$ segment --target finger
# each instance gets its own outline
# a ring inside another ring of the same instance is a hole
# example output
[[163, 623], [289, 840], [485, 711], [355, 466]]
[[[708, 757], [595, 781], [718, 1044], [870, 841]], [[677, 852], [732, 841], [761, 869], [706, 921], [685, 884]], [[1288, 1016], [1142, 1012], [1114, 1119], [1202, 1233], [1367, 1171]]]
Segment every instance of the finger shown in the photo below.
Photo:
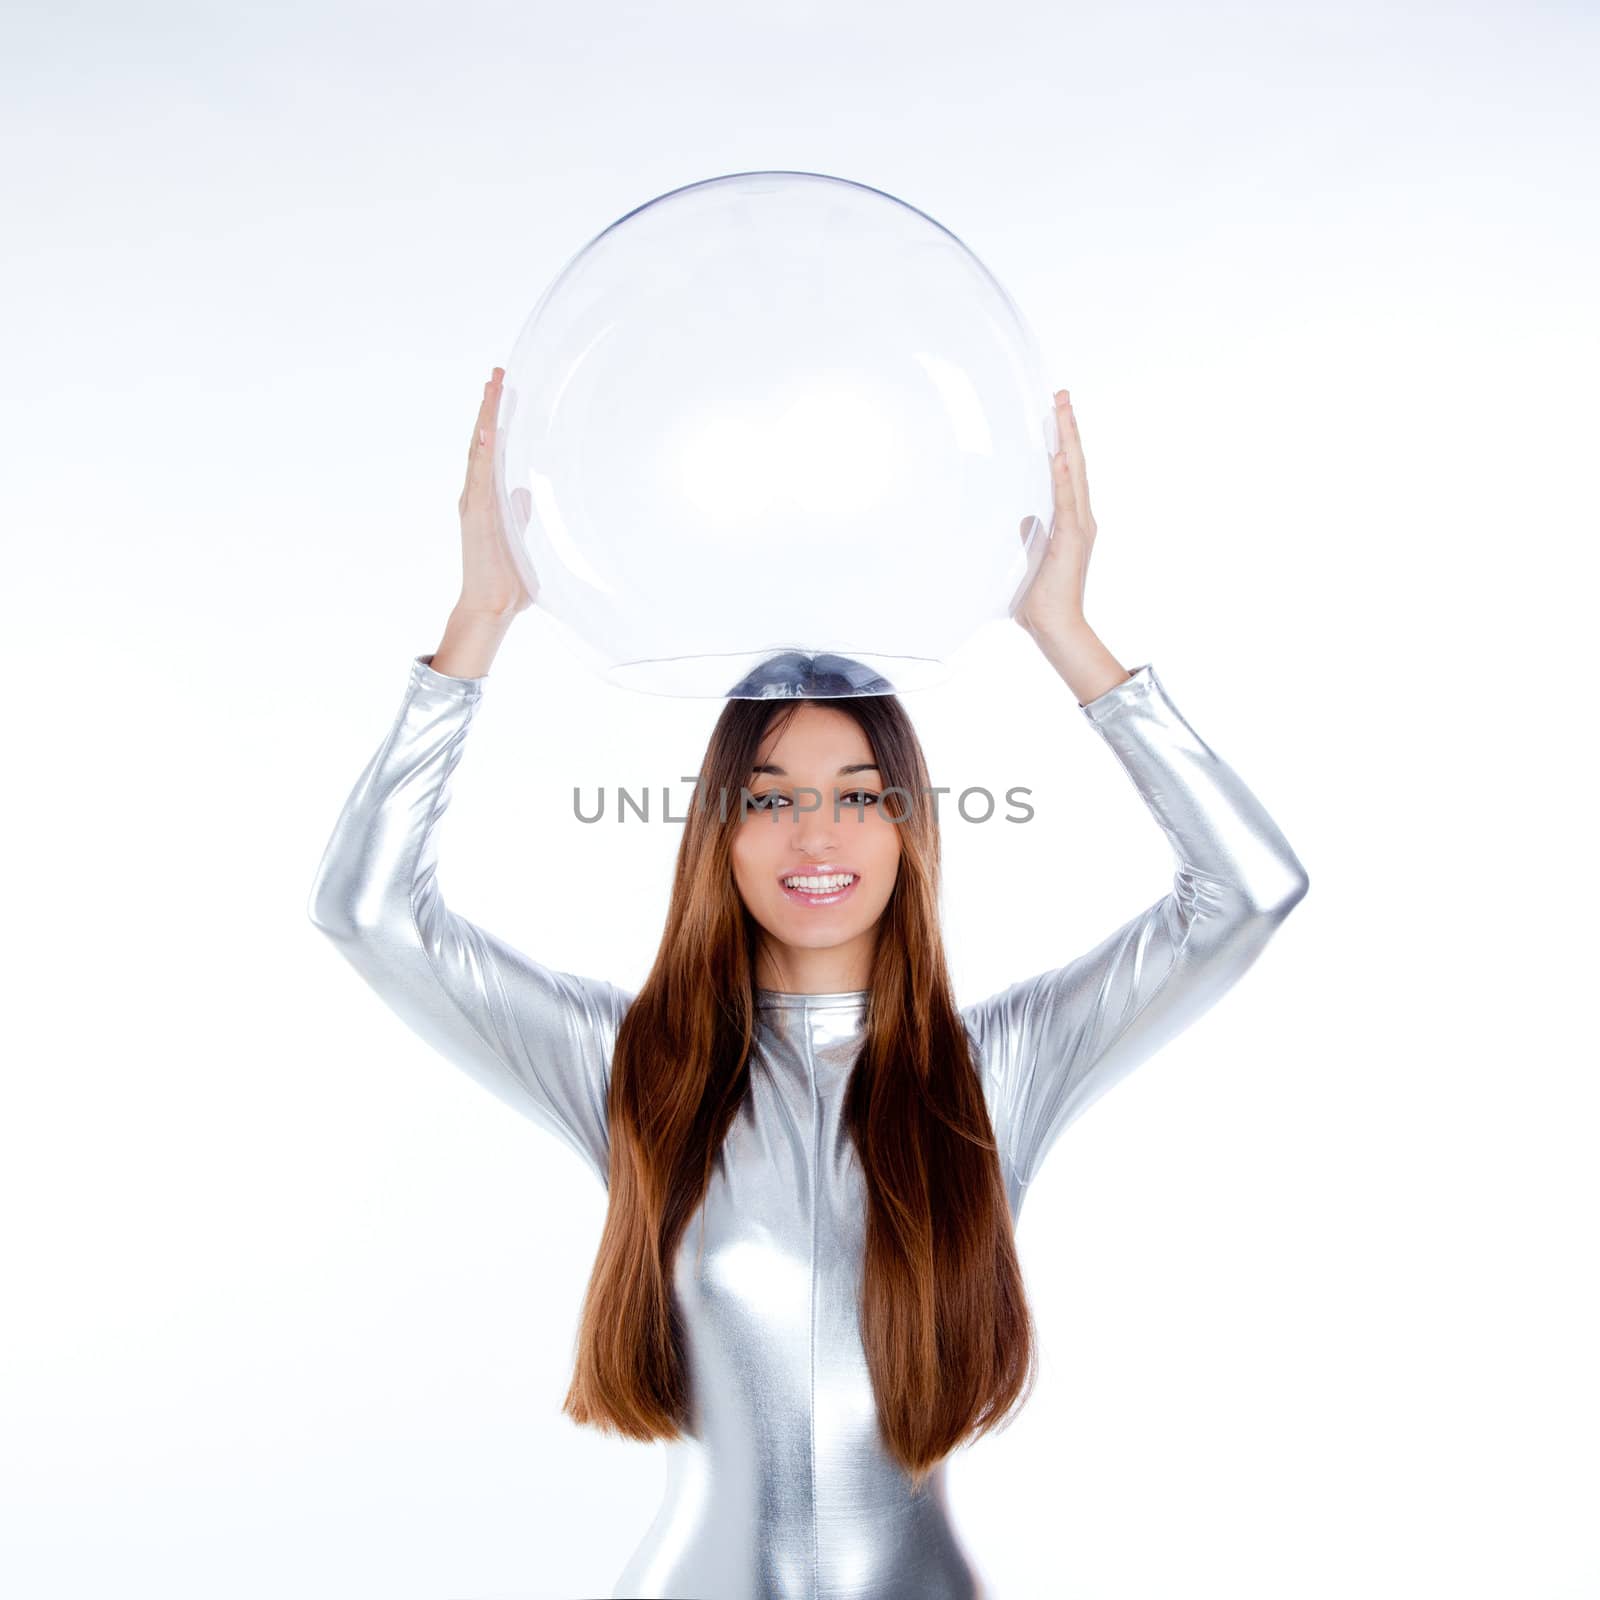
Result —
[[467, 469], [470, 477], [480, 453], [481, 441], [485, 434], [490, 404], [491, 380], [484, 385], [479, 412], [475, 418], [469, 442]]
[[469, 475], [490, 457], [489, 447], [493, 440], [504, 371], [497, 367], [485, 385], [478, 415], [475, 421], [469, 448], [468, 469]]
[[493, 376], [483, 387], [483, 400], [478, 405], [478, 416], [472, 427], [472, 451], [479, 451], [494, 435], [494, 417], [499, 410], [499, 398], [501, 394], [501, 380], [506, 374], [496, 365]]
[[1062, 444], [1056, 468], [1059, 507], [1063, 494], [1068, 497], [1065, 509], [1086, 525], [1092, 520], [1085, 461], [1075, 413], [1071, 405], [1069, 392], [1062, 390], [1056, 396], [1058, 426]]
[[1054, 415], [1058, 445], [1050, 460], [1054, 505], [1054, 522], [1059, 525], [1075, 520], [1077, 516], [1077, 498], [1072, 479], [1072, 465], [1068, 447], [1069, 422], [1062, 398], [1063, 392], [1059, 390], [1054, 398]]

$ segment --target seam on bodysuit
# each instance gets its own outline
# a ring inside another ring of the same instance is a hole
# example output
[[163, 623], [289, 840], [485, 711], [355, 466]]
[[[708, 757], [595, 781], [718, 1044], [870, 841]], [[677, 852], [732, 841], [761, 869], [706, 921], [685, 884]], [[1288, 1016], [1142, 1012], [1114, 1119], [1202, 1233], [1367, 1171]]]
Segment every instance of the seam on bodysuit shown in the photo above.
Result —
[[815, 1373], [817, 1270], [817, 1204], [821, 1122], [816, 1085], [816, 1067], [809, 1016], [805, 1028], [809, 1086], [811, 1091], [813, 1126], [810, 1179], [811, 1223], [809, 1375], [810, 1391], [808, 1411], [810, 1435], [810, 1470], [812, 1494], [813, 1600], [820, 1595], [816, 1422], [816, 1378]]

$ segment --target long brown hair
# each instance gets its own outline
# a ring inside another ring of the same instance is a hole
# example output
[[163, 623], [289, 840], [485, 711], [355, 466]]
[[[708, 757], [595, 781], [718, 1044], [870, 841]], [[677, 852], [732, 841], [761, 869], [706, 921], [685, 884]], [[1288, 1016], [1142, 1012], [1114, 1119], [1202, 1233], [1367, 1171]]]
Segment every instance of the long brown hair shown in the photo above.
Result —
[[665, 926], [654, 965], [618, 1028], [608, 1099], [610, 1139], [608, 1212], [582, 1310], [574, 1375], [562, 1409], [577, 1421], [639, 1440], [680, 1437], [689, 1419], [682, 1331], [672, 1295], [672, 1261], [680, 1236], [706, 1193], [716, 1153], [747, 1091], [757, 1017], [753, 987], [759, 933], [733, 881], [732, 840], [742, 818], [741, 797], [763, 738], [809, 699], [846, 712], [862, 727], [888, 791], [900, 796], [898, 878], [879, 921], [861, 1044], [842, 1111], [864, 1174], [868, 1211], [859, 1320], [884, 1441], [918, 1486], [948, 1452], [1002, 1423], [1028, 1398], [1035, 1376], [1035, 1343], [996, 1146], [971, 1046], [952, 995], [938, 922], [940, 841], [923, 750], [899, 698], [884, 693], [785, 700], [729, 699], [713, 727], [680, 845]]

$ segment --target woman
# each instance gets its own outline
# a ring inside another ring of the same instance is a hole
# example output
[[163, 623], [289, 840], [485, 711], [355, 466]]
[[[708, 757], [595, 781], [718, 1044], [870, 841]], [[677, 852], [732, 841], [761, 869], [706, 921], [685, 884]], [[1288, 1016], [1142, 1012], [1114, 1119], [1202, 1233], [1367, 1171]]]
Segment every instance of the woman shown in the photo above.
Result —
[[957, 1010], [938, 933], [939, 840], [927, 769], [904, 708], [893, 694], [729, 699], [712, 733], [681, 843], [661, 948], [639, 994], [543, 966], [447, 909], [436, 885], [436, 831], [489, 667], [509, 622], [534, 599], [517, 576], [492, 494], [491, 453], [503, 372], [486, 383], [461, 502], [464, 586], [438, 652], [415, 658], [397, 720], [353, 790], [320, 865], [310, 914], [384, 1001], [443, 1054], [578, 1151], [608, 1188], [608, 1212], [583, 1312], [568, 1414], [628, 1438], [669, 1440], [666, 1501], [612, 1591], [618, 1596], [963, 1600], [983, 1592], [945, 1512], [943, 1458], [1011, 1415], [1032, 1389], [1035, 1344], [1012, 1235], [1025, 1189], [1060, 1132], [1105, 1090], [1216, 1002], [1246, 971], [1307, 887], [1307, 874], [1261, 804], [1179, 715], [1150, 665], [1124, 670], [1087, 625], [1082, 598], [1095, 530], [1070, 398], [1059, 393], [1053, 535], [1017, 616], [1071, 690], [1170, 840], [1178, 863], [1172, 891], [1073, 961]]

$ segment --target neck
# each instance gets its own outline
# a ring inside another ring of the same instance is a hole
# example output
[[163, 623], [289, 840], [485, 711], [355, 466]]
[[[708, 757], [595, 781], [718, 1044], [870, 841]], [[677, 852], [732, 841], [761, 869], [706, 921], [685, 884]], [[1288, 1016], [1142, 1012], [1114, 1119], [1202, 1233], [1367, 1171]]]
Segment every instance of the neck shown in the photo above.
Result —
[[795, 994], [839, 994], [863, 992], [870, 987], [875, 929], [868, 929], [864, 935], [837, 946], [815, 949], [765, 944], [755, 962], [755, 986], [766, 991]]

